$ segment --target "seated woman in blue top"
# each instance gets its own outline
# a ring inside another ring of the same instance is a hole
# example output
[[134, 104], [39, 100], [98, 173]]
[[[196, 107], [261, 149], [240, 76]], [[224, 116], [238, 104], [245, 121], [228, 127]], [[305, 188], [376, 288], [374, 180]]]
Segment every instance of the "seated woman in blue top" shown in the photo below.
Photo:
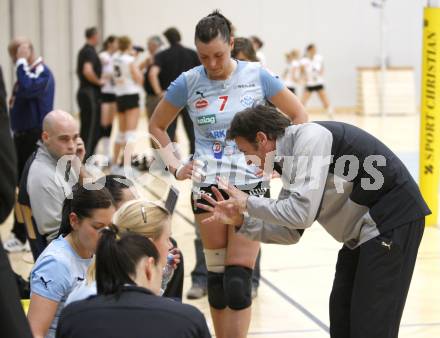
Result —
[[[168, 298], [158, 296], [161, 287], [162, 271], [165, 261], [155, 245], [145, 236], [130, 232], [119, 235], [116, 226], [112, 225], [102, 231], [102, 236], [99, 242], [96, 254], [96, 278], [98, 295], [66, 306], [61, 315], [56, 336], [58, 338], [81, 338], [120, 337], [141, 338], [145, 337], [166, 338], [170, 337], [177, 338], [203, 338], [210, 337], [205, 318], [201, 312], [193, 306], [176, 302]], [[139, 208], [136, 212], [141, 213], [143, 209]], [[167, 249], [162, 254], [167, 255]]]
[[112, 197], [106, 188], [99, 190], [89, 190], [81, 186], [74, 187], [72, 198], [66, 198], [63, 206], [60, 230], [60, 236], [49, 244], [37, 260], [31, 274], [30, 282], [31, 286], [31, 297], [28, 318], [34, 337], [54, 337], [60, 312], [64, 306], [64, 302], [72, 289], [85, 281], [87, 269], [92, 260], [100, 234], [98, 230], [111, 224], [113, 214], [115, 210]]

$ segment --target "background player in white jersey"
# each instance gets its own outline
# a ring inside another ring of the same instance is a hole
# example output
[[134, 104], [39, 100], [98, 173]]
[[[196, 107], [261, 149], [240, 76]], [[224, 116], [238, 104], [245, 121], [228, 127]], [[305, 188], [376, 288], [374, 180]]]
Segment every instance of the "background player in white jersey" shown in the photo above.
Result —
[[294, 94], [298, 95], [298, 88], [301, 78], [301, 68], [299, 60], [299, 56], [300, 52], [296, 49], [295, 49], [286, 54], [286, 68], [284, 72], [283, 77], [284, 83], [288, 89], [292, 91]]
[[305, 106], [310, 97], [313, 92], [317, 92], [320, 99], [325, 109], [331, 114], [332, 110], [324, 85], [323, 73], [324, 73], [323, 57], [316, 53], [316, 48], [314, 44], [307, 45], [305, 56], [300, 60], [301, 67], [301, 71], [302, 75], [305, 79], [306, 84], [301, 101]]
[[[308, 118], [298, 99], [277, 79], [255, 62], [243, 62], [230, 58], [234, 42], [231, 32], [231, 23], [217, 11], [200, 20], [196, 27], [195, 43], [202, 66], [196, 67], [180, 75], [169, 87], [165, 96], [156, 108], [150, 123], [150, 131], [162, 145], [161, 154], [172, 173], [180, 180], [194, 178], [199, 178], [202, 183], [198, 184], [202, 193], [210, 193], [212, 186], [216, 184], [216, 175], [229, 176], [231, 183], [256, 195], [264, 195], [268, 189], [261, 186], [262, 178], [256, 176], [256, 167], [248, 166], [244, 157], [237, 149], [235, 143], [225, 141], [225, 133], [236, 112], [255, 103], [267, 99], [290, 117], [294, 123], [302, 123]], [[208, 295], [216, 336], [220, 338], [238, 338], [247, 336], [251, 314], [251, 275], [259, 248], [259, 244], [236, 234], [233, 227], [222, 224], [215, 224], [208, 227], [200, 227], [208, 272]], [[196, 140], [195, 160], [183, 164], [174, 154], [166, 129], [177, 116], [183, 107], [186, 107], [193, 121]], [[198, 224], [211, 215], [194, 205], [195, 220]], [[202, 176], [197, 166], [201, 161], [205, 165]]]
[[103, 43], [103, 49], [99, 54], [102, 66], [102, 77], [104, 84], [101, 88], [101, 134], [101, 141], [103, 145], [103, 152], [105, 156], [110, 159], [111, 155], [110, 150], [110, 139], [113, 120], [116, 113], [116, 98], [114, 86], [113, 71], [114, 73], [113, 64], [113, 58], [114, 54], [118, 49], [118, 40], [114, 35], [110, 35]]
[[116, 137], [114, 149], [114, 163], [118, 164], [118, 157], [125, 144], [136, 137], [136, 130], [140, 112], [139, 105], [139, 88], [143, 83], [143, 77], [141, 72], [135, 62], [135, 57], [131, 55], [132, 45], [130, 38], [126, 36], [123, 36], [118, 39], [119, 43], [119, 52], [115, 54], [113, 62], [116, 98], [119, 126], [119, 132]]

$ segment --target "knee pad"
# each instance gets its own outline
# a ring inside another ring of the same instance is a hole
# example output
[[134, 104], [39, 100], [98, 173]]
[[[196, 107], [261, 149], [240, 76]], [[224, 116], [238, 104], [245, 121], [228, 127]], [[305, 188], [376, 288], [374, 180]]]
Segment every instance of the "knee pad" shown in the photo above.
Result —
[[224, 273], [217, 273], [208, 271], [207, 278], [208, 300], [209, 303], [212, 308], [219, 310], [225, 309], [227, 305], [225, 296], [224, 287], [223, 283], [224, 283]]
[[226, 303], [231, 309], [236, 310], [241, 310], [249, 307], [252, 303], [251, 291], [252, 287], [251, 278], [252, 280], [252, 269], [241, 266], [230, 265], [232, 266], [226, 266], [224, 276], [224, 290], [226, 299]]
[[217, 273], [223, 273], [225, 270], [225, 266], [226, 248], [223, 248], [219, 249], [205, 249], [204, 252], [207, 269], [209, 271]]
[[126, 143], [132, 142], [136, 141], [137, 135], [136, 131], [134, 130], [128, 130], [130, 131], [126, 131], [125, 135], [125, 139]]
[[115, 143], [120, 144], [124, 144], [125, 142], [125, 133], [121, 132], [117, 132], [119, 133], [117, 134], [115, 139]]

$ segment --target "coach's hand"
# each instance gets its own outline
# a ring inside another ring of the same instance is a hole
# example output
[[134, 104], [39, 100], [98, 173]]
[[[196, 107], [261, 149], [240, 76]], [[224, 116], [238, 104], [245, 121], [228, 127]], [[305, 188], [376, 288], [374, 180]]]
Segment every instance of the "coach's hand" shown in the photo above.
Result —
[[217, 178], [219, 188], [223, 190], [228, 194], [229, 198], [225, 200], [220, 192], [216, 187], [211, 187], [216, 199], [216, 200], [206, 194], [202, 194], [202, 198], [206, 200], [211, 206], [197, 203], [198, 207], [214, 214], [210, 217], [206, 218], [202, 223], [207, 224], [216, 222], [238, 226], [242, 224], [244, 218], [243, 213], [246, 209], [247, 199], [249, 195], [241, 191], [221, 178]]

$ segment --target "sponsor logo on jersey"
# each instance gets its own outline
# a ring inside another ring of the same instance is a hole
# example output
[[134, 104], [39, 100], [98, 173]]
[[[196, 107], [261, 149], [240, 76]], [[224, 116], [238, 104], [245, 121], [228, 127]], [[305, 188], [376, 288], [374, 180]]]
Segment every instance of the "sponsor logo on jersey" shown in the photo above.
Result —
[[208, 133], [209, 137], [216, 139], [222, 139], [226, 138], [227, 129], [221, 129], [219, 130], [213, 130]]
[[254, 83], [249, 83], [247, 84], [238, 84], [236, 87], [241, 89], [246, 88], [251, 88], [256, 87], [256, 84]]
[[240, 102], [243, 106], [247, 108], [252, 106], [253, 105], [255, 101], [254, 97], [248, 94], [246, 94], [242, 96], [241, 95]]
[[212, 147], [213, 155], [215, 159], [221, 159], [222, 157], [223, 150], [222, 148], [222, 144], [219, 142], [214, 142]]
[[48, 284], [53, 281], [51, 280], [46, 281], [43, 277], [40, 277], [40, 279], [42, 282], [46, 290], [48, 290]]
[[195, 108], [199, 110], [206, 109], [204, 108], [208, 107], [209, 103], [206, 99], [201, 99], [197, 100], [195, 104]]
[[230, 125], [229, 123], [219, 123], [218, 119], [216, 125], [209, 125], [204, 128], [205, 132], [210, 132], [214, 130], [227, 129], [231, 126]]
[[203, 91], [196, 91], [196, 95], [200, 95], [201, 98], [205, 98], [204, 93]]
[[197, 117], [197, 124], [200, 126], [214, 124], [216, 123], [216, 117], [213, 113], [212, 115], [206, 115], [199, 117]]

